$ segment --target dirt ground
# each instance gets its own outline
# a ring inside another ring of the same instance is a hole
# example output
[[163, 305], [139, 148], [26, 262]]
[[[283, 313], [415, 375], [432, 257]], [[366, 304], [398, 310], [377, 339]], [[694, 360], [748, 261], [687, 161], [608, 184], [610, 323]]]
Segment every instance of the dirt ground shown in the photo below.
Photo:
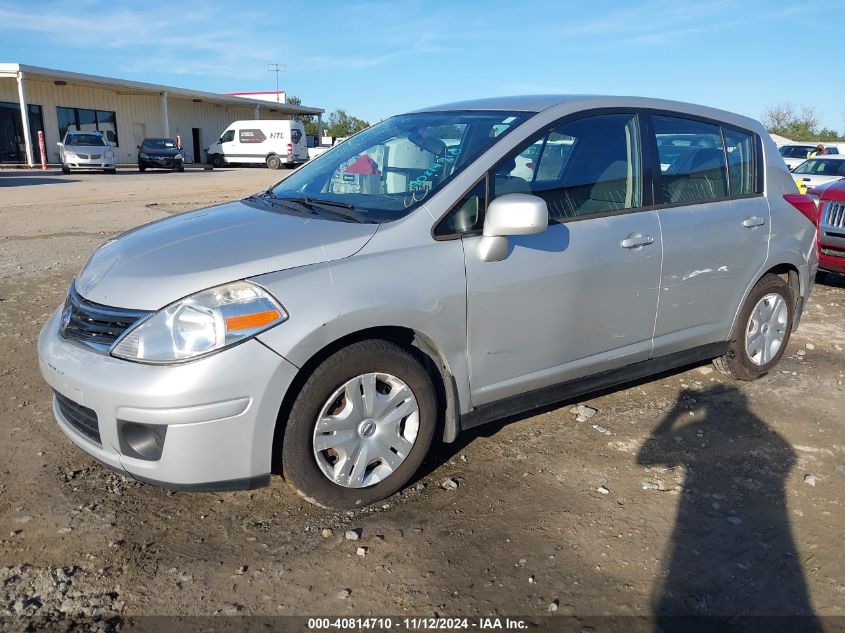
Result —
[[147, 221], [259, 191], [283, 175], [263, 168], [154, 174], [76, 175], [0, 172], [0, 617], [8, 623], [78, 617], [107, 619], [150, 614], [350, 615], [391, 614], [398, 616], [756, 614], [845, 616], [845, 491], [845, 276], [816, 285], [801, 325], [776, 371], [758, 382], [739, 384], [703, 365], [583, 400], [598, 413], [580, 422], [571, 402], [467, 433], [456, 444], [438, 446], [410, 487], [375, 509], [338, 514], [309, 505], [275, 476], [270, 488], [241, 493], [171, 493], [122, 478], [96, 463], [66, 439], [53, 420], [49, 390], [38, 373], [35, 344], [41, 324], [64, 298], [70, 281], [96, 246], [115, 233]]

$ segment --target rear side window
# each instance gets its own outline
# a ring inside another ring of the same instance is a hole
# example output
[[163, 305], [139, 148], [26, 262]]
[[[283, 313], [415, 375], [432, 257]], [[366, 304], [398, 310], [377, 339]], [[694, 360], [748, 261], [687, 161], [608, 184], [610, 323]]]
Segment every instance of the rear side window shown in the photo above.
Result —
[[543, 198], [547, 203], [551, 220], [556, 220], [607, 213], [635, 208], [641, 205], [642, 185], [639, 131], [636, 114], [607, 114], [586, 117], [561, 124], [527, 146], [523, 146], [500, 161], [494, 169], [491, 180], [491, 199], [509, 193], [529, 193]]
[[755, 193], [754, 164], [754, 140], [751, 134], [727, 128], [723, 128], [725, 143], [727, 154], [731, 196], [749, 195]]
[[657, 143], [664, 201], [671, 204], [694, 203], [722, 199], [728, 196], [728, 182], [725, 155], [719, 126], [699, 121], [665, 116], [653, 116], [652, 120]]

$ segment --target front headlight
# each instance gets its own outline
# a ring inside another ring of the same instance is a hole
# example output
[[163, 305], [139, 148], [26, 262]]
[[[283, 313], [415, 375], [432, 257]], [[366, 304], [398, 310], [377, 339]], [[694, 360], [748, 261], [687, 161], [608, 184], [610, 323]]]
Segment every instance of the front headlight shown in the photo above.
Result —
[[140, 152], [139, 155], [140, 158], [145, 160], [149, 158], [149, 157], [146, 153], [142, 152]]
[[184, 361], [202, 356], [246, 340], [271, 327], [287, 320], [288, 314], [271, 295], [257, 285], [244, 281], [238, 281], [199, 292], [163, 308], [133, 328], [120, 339], [110, 352], [113, 356], [129, 360], [152, 363], [168, 363]]
[[108, 158], [113, 158], [114, 156], [114, 152], [111, 150], [107, 150], [105, 153], [105, 157]]
[[181, 153], [177, 153], [174, 157], [175, 160], [183, 160], [183, 156]]
[[67, 158], [71, 158], [75, 159], [76, 158], [76, 154], [74, 152], [67, 150], [65, 150], [65, 155]]

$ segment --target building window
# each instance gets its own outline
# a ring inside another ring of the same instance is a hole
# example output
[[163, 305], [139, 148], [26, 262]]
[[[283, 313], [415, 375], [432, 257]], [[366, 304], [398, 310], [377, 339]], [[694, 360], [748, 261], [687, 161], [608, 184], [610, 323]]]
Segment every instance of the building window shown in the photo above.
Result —
[[119, 146], [115, 112], [80, 108], [57, 107], [59, 134], [62, 141], [67, 131], [81, 131], [85, 132], [100, 131], [108, 142]]
[[[0, 163], [26, 163], [25, 141], [19, 103], [11, 102], [0, 102]], [[40, 158], [38, 138], [38, 131], [44, 131], [41, 105], [28, 104], [28, 114], [32, 148], [34, 161], [39, 162]]]

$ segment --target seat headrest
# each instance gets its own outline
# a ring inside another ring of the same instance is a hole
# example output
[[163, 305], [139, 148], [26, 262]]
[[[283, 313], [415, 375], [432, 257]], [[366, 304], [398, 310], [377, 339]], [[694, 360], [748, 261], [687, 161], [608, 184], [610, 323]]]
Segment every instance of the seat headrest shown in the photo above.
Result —
[[714, 148], [704, 148], [697, 151], [693, 156], [690, 162], [690, 172], [709, 170], [712, 169], [723, 168], [725, 164], [724, 152], [720, 149]]

